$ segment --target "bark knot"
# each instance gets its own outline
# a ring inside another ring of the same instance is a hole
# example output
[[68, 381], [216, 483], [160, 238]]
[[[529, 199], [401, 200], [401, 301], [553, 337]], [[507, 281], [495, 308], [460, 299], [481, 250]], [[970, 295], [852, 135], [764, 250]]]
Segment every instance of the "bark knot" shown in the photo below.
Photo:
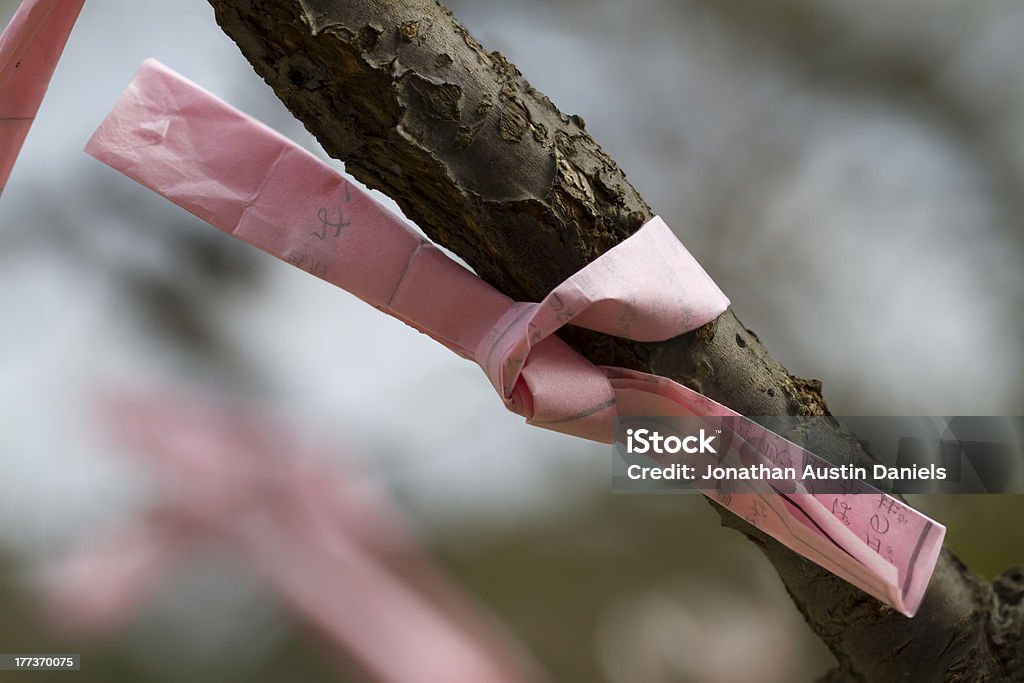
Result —
[[1024, 599], [1024, 566], [1018, 566], [1011, 567], [1003, 572], [993, 583], [993, 589], [1001, 601], [1006, 604], [1013, 605], [1019, 605]]

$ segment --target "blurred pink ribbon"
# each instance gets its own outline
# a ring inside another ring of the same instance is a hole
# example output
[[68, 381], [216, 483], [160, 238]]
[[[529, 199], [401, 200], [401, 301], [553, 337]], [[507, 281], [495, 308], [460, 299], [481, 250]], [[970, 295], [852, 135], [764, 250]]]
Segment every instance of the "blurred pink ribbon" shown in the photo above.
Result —
[[40, 106], [66, 42], [84, 4], [84, 0], [25, 0], [16, 11], [11, 21], [0, 37], [0, 195], [3, 191], [13, 166]]
[[64, 627], [87, 632], [108, 631], [125, 621], [189, 546], [205, 538], [226, 544], [304, 619], [375, 679], [384, 683], [525, 683], [542, 680], [537, 668], [504, 630], [457, 589], [416, 545], [379, 489], [366, 476], [356, 475], [353, 464], [327, 458], [303, 440], [263, 417], [195, 397], [122, 399], [110, 407], [107, 421], [124, 444], [149, 457], [162, 485], [163, 502], [133, 526], [83, 545], [53, 569], [48, 587], [50, 612]]
[[[768, 447], [800, 464], [822, 460], [708, 398], [666, 378], [622, 368], [596, 367], [553, 334], [566, 323], [638, 341], [660, 341], [694, 330], [724, 312], [730, 302], [658, 217], [559, 285], [540, 303], [514, 302], [460, 266], [326, 164], [287, 139], [155, 61], [148, 60], [85, 148], [90, 154], [230, 234], [346, 290], [479, 364], [508, 408], [535, 425], [594, 440], [612, 442], [615, 416], [724, 416], [740, 424], [735, 442], [763, 460]], [[871, 495], [813, 494], [798, 487], [782, 495], [767, 482], [750, 481], [736, 491], [704, 493], [797, 552], [910, 616], [921, 602], [941, 547], [945, 527], [867, 485], [860, 488]], [[887, 532], [885, 544], [872, 536], [883, 521]]]

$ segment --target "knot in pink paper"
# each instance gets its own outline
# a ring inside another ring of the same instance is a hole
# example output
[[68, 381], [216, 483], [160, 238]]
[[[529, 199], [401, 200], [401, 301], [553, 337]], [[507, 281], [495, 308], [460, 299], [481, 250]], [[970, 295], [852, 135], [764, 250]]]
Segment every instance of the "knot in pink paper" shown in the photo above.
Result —
[[730, 302], [659, 216], [654, 218], [633, 235], [564, 281], [540, 303], [513, 303], [476, 347], [474, 356], [509, 409], [525, 417], [532, 424], [601, 441], [611, 441], [612, 419], [616, 413], [615, 391], [605, 372], [570, 349], [552, 333], [567, 324], [641, 342], [663, 341], [693, 330], [719, 317], [727, 308]]

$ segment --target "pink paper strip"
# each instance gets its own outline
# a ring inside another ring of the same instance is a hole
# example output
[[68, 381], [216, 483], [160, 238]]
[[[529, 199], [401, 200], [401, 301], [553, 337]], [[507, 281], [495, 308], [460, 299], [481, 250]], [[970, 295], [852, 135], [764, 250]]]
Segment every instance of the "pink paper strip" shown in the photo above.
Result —
[[193, 544], [213, 539], [231, 548], [247, 569], [258, 573], [292, 609], [374, 679], [383, 683], [537, 683], [542, 674], [506, 632], [447, 579], [407, 532], [384, 495], [369, 478], [356, 472], [354, 464], [312, 449], [310, 443], [264, 417], [197, 396], [141, 397], [117, 400], [107, 418], [122, 442], [148, 458], [161, 486], [162, 503], [131, 527], [84, 545], [52, 571], [48, 592], [51, 612], [64, 628], [91, 633], [121, 625]]
[[[659, 217], [560, 285], [540, 303], [515, 303], [454, 262], [323, 162], [280, 135], [151, 59], [146, 63], [86, 147], [87, 152], [223, 230], [344, 289], [427, 334], [482, 367], [507, 407], [535, 425], [590, 439], [612, 442], [614, 417], [712, 415], [736, 417], [740, 439], [756, 451], [771, 446], [810, 460], [817, 458], [719, 404], [666, 378], [617, 368], [597, 368], [552, 334], [567, 323], [642, 341], [664, 340], [692, 330], [723, 313], [729, 302]], [[783, 497], [767, 483], [754, 480], [725, 495], [708, 495], [789, 547], [910, 616], [916, 611], [936, 562], [945, 530], [942, 526], [869, 486], [862, 489], [871, 495], [823, 496], [796, 489]], [[886, 549], [871, 536], [883, 522], [901, 530], [886, 539]]]
[[0, 195], [3, 191], [13, 166], [36, 115], [72, 28], [80, 13], [85, 0], [24, 0], [0, 38]]

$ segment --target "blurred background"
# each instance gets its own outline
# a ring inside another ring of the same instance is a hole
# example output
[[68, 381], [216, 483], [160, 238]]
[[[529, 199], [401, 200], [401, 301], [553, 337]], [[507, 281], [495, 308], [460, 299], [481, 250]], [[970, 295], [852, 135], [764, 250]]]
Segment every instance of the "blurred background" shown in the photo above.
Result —
[[[53, 555], [145, 510], [153, 490], [144, 470], [96, 427], [92, 409], [98, 391], [118, 387], [193, 386], [254, 401], [360, 458], [393, 492], [421, 539], [454, 577], [502, 620], [558, 681], [624, 683], [813, 680], [831, 660], [791, 605], [770, 565], [698, 496], [611, 496], [608, 448], [528, 427], [503, 408], [479, 369], [345, 293], [233, 240], [86, 156], [80, 150], [144, 59], [153, 56], [323, 156], [220, 30], [204, 0], [87, 2], [0, 204], [0, 652], [82, 652], [81, 680], [351, 680], [261, 584], [216, 552], [184, 565], [114, 638], [84, 640], [59, 633], [41, 617], [33, 586]], [[564, 111], [584, 116], [587, 126], [733, 301], [738, 315], [794, 374], [820, 379], [837, 415], [1023, 414], [1024, 310], [1024, 49], [1024, 5], [1003, 1], [675, 0], [450, 0], [453, 11], [488, 49], [501, 51]], [[977, 572], [990, 578], [1024, 557], [1022, 497], [916, 497], [914, 504], [949, 527], [948, 544]], [[0, 23], [6, 24], [18, 2], [0, 0]]]

